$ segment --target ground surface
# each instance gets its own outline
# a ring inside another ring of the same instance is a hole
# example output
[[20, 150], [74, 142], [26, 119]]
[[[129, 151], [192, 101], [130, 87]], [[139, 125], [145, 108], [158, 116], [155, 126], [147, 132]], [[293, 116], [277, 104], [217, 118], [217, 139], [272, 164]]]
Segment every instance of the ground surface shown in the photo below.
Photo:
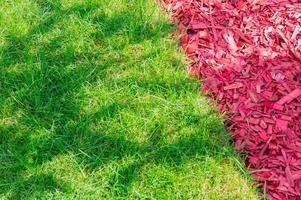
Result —
[[101, 198], [114, 199], [130, 198], [169, 199], [257, 199], [256, 190], [243, 170], [230, 142], [226, 131], [214, 108], [209, 107], [205, 98], [199, 96], [199, 86], [197, 81], [188, 78], [182, 56], [177, 51], [177, 44], [171, 36], [173, 27], [153, 3], [143, 0], [91, 0], [20, 0], [10, 1], [0, 0], [0, 122], [0, 199], [97, 199]]

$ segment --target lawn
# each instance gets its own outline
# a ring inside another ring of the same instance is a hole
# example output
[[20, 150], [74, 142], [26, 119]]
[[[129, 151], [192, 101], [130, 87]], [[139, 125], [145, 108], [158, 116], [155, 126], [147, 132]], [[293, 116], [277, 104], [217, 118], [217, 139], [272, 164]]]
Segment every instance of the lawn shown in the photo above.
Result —
[[184, 57], [178, 50], [177, 41], [172, 35], [176, 29], [153, 1], [141, 0], [0, 0], [0, 158], [0, 199], [194, 199], [259, 199], [254, 183], [241, 164], [221, 119], [221, 115], [217, 114], [214, 107], [208, 105], [206, 97], [201, 96], [199, 82], [187, 76]]

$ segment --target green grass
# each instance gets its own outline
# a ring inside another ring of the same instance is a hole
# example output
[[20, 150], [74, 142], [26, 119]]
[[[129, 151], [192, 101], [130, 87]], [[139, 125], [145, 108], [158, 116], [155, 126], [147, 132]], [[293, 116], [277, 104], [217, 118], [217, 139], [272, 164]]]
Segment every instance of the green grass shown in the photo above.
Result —
[[0, 199], [193, 199], [258, 199], [257, 192], [249, 176], [244, 170], [235, 152], [219, 115], [209, 106], [205, 97], [200, 96], [198, 82], [187, 76], [184, 57], [178, 52], [177, 42], [171, 35], [176, 29], [152, 1], [138, 0], [0, 0], [0, 169]]

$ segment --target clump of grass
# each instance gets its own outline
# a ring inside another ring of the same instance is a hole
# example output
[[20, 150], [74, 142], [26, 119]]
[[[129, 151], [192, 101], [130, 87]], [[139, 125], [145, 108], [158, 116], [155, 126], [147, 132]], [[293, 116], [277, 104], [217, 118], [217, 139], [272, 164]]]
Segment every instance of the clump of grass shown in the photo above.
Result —
[[199, 83], [187, 77], [182, 57], [177, 51], [176, 41], [170, 35], [175, 29], [152, 1], [138, 0], [90, 0], [17, 0], [15, 1], [2, 1], [0, 9], [0, 49], [0, 164], [0, 199], [183, 199], [257, 199], [256, 189], [249, 178], [240, 172], [239, 162], [220, 119], [204, 98], [199, 95]]

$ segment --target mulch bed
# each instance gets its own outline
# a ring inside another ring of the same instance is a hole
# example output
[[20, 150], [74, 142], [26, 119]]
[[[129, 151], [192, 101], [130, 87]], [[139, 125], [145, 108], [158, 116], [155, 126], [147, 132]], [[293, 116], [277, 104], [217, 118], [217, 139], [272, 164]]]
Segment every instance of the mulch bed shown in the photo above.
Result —
[[258, 180], [268, 198], [273, 199], [301, 199], [301, 1], [295, 0], [164, 0], [163, 7], [171, 13], [173, 18], [177, 23], [182, 46], [192, 62], [189, 68], [189, 72], [197, 77], [202, 81], [204, 93], [208, 94], [212, 100], [216, 101], [220, 112], [226, 112], [229, 120], [228, 129], [235, 141], [237, 150], [247, 155], [247, 166], [251, 172]]

